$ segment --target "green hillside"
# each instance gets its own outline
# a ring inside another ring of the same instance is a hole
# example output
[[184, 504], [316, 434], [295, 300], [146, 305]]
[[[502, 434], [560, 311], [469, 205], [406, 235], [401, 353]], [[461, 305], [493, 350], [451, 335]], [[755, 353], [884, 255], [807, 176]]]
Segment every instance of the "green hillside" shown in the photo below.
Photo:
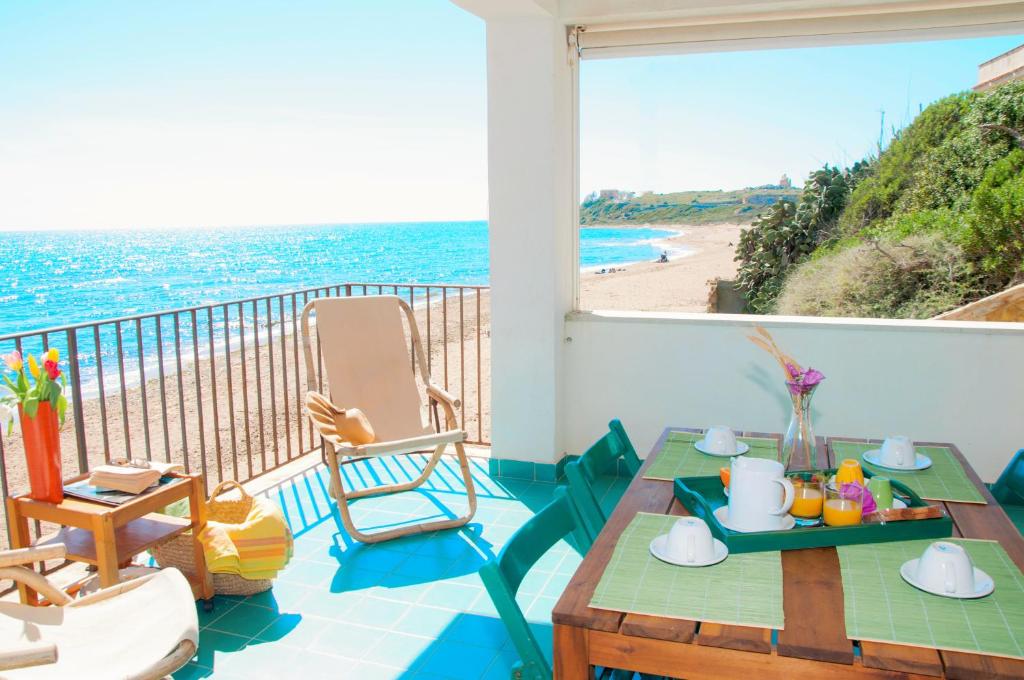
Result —
[[988, 92], [955, 94], [929, 106], [877, 156], [846, 169], [826, 167], [811, 174], [797, 201], [781, 201], [764, 212], [741, 237], [736, 258], [740, 263], [738, 281], [754, 312], [798, 315], [927, 318], [1024, 281], [1024, 82], [1014, 82]]
[[796, 200], [799, 194], [798, 189], [764, 188], [751, 188], [731, 191], [690, 191], [661, 194], [651, 193], [624, 199], [593, 197], [583, 202], [580, 211], [580, 225], [645, 224], [704, 224], [733, 222], [748, 223], [766, 207], [782, 199]]

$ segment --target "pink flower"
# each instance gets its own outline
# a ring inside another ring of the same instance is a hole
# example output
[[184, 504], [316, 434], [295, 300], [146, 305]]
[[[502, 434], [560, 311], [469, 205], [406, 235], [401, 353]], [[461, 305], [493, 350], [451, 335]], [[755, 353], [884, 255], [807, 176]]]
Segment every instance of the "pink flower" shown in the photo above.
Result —
[[17, 350], [8, 354], [3, 357], [5, 363], [10, 370], [16, 371], [20, 371], [23, 365], [22, 355]]
[[812, 387], [817, 385], [825, 379], [825, 377], [821, 372], [809, 367], [804, 373], [802, 380], [802, 384], [807, 387]]
[[[789, 390], [794, 396], [805, 395], [813, 391], [826, 377], [820, 372], [810, 367], [802, 372], [798, 372], [791, 380], [786, 383]], [[787, 370], [792, 371], [792, 366], [787, 364]]]

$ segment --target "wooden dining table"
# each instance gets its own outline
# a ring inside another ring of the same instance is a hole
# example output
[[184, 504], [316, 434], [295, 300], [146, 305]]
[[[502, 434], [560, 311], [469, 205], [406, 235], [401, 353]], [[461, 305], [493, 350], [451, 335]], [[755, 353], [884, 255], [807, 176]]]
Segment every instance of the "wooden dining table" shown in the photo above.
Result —
[[[645, 470], [654, 462], [671, 431], [702, 432], [694, 428], [670, 427], [659, 438], [552, 611], [555, 678], [569, 680], [591, 678], [596, 666], [692, 680], [730, 678], [757, 680], [772, 678], [969, 678], [1024, 679], [1024, 661], [1001, 657], [848, 639], [845, 625], [843, 588], [837, 551], [833, 547], [782, 551], [784, 628], [774, 633], [771, 629], [713, 623], [592, 608], [588, 606], [622, 532], [639, 512], [673, 515], [689, 514], [674, 497], [672, 482], [644, 478]], [[955, 444], [917, 442], [921, 445], [949, 447], [988, 504], [939, 502], [954, 522], [954, 536], [998, 540], [1020, 569], [1024, 569], [1024, 540]], [[835, 466], [831, 439], [817, 439], [819, 465]], [[741, 433], [751, 437], [772, 437], [782, 442], [779, 434]], [[791, 469], [806, 468], [806, 461], [793, 460]]]

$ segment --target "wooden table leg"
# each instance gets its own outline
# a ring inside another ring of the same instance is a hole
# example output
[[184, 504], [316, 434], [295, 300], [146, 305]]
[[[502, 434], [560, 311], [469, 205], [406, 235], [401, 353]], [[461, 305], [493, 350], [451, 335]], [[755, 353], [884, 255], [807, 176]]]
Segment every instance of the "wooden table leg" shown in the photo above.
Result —
[[200, 532], [205, 529], [206, 521], [206, 511], [205, 496], [201, 477], [197, 476], [192, 479], [189, 496], [190, 511], [194, 556], [197, 571], [193, 587], [197, 595], [205, 601], [206, 605], [212, 606], [213, 590], [212, 577], [207, 568], [203, 546], [199, 539]]
[[119, 574], [115, 533], [113, 523], [113, 517], [111, 513], [105, 513], [95, 517], [93, 521], [93, 533], [96, 552], [97, 568], [101, 588], [107, 588], [119, 584]]
[[[10, 531], [9, 541], [12, 549], [26, 548], [31, 546], [31, 542], [27, 520], [18, 510], [17, 502], [11, 498], [7, 498], [7, 509]], [[17, 583], [21, 603], [36, 606], [40, 603], [36, 591], [21, 583]]]
[[571, 626], [555, 624], [553, 634], [554, 676], [555, 680], [592, 680], [593, 674], [589, 661], [587, 629]]

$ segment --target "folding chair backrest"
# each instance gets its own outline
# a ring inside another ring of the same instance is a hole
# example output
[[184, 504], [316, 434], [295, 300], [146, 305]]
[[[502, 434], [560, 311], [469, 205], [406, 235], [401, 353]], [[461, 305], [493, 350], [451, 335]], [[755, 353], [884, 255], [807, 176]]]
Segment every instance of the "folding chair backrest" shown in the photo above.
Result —
[[991, 491], [996, 500], [1005, 505], [1024, 505], [1024, 449], [1020, 449], [1013, 457], [998, 479], [991, 487]]
[[574, 505], [563, 487], [557, 487], [553, 501], [535, 515], [514, 533], [496, 558], [480, 567], [480, 576], [522, 659], [522, 676], [526, 678], [551, 678], [552, 670], [521, 609], [516, 602], [515, 596], [524, 577], [533, 565], [556, 543], [571, 534], [575, 536], [579, 549], [585, 552], [590, 548], [591, 540], [584, 528]]
[[593, 487], [596, 480], [600, 476], [617, 474], [620, 462], [630, 477], [635, 476], [641, 465], [640, 461], [620, 421], [616, 419], [609, 422], [609, 431], [576, 460], [566, 465], [565, 470], [570, 494], [590, 535], [596, 538], [608, 519], [601, 507]]
[[[393, 441], [424, 435], [432, 431], [424, 418], [423, 397], [410, 364], [411, 357], [402, 318], [406, 315], [412, 331], [414, 346], [419, 344], [414, 322], [404, 302], [395, 296], [367, 296], [361, 297], [323, 298], [311, 301], [304, 311], [303, 326], [308, 375], [314, 363], [310, 343], [308, 318], [310, 311], [315, 311], [315, 331], [318, 337], [331, 400], [339, 409], [358, 408], [366, 415], [375, 433], [377, 441]], [[417, 345], [417, 362], [422, 364], [422, 351]]]

